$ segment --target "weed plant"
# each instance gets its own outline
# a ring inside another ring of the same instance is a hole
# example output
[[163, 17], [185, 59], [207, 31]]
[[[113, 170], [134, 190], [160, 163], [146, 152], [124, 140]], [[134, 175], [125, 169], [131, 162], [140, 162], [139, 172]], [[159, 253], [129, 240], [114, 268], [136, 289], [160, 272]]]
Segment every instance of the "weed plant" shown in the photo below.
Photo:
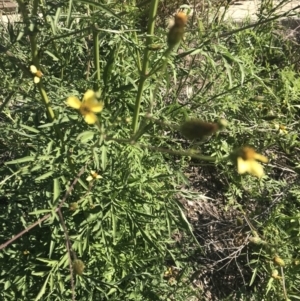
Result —
[[[300, 94], [299, 61], [300, 55], [298, 42], [286, 35], [278, 20], [294, 11], [278, 15], [274, 1], [263, 1], [255, 23], [234, 24], [223, 19], [230, 3], [226, 1], [205, 6], [196, 1], [194, 6], [183, 5], [172, 12], [173, 23], [167, 28], [162, 26], [170, 21], [158, 1], [99, 1], [79, 0], [59, 1], [18, 0], [20, 17], [1, 23], [0, 68], [1, 89], [0, 104], [0, 120], [2, 132], [0, 139], [0, 222], [1, 300], [188, 300], [300, 300], [299, 218], [300, 214], [299, 160], [300, 154], [299, 132]], [[202, 208], [215, 208], [211, 215]], [[281, 1], [280, 6], [290, 1]]]

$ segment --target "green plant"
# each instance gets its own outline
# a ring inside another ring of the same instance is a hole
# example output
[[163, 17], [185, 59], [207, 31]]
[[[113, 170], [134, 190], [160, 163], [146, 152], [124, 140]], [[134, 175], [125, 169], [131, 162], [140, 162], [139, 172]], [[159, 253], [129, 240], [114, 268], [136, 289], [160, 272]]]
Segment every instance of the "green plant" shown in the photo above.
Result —
[[[167, 37], [178, 24], [167, 30], [155, 27], [159, 0], [151, 0], [146, 35], [137, 27], [140, 7], [133, 0], [125, 3], [81, 0], [59, 1], [55, 3], [18, 0], [22, 21], [1, 26], [1, 44], [0, 74], [3, 99], [0, 104], [0, 118], [2, 133], [0, 138], [1, 160], [0, 174], [1, 210], [1, 298], [5, 300], [142, 300], [205, 300], [205, 288], [194, 288], [193, 283], [209, 265], [224, 272], [224, 264], [230, 266], [233, 258], [244, 267], [239, 269], [245, 283], [250, 285], [250, 289], [240, 290], [240, 282], [236, 281], [234, 292], [210, 289], [217, 299], [240, 298], [252, 300], [297, 299], [299, 284], [297, 254], [299, 186], [298, 182], [299, 162], [298, 122], [300, 86], [297, 71], [297, 57], [293, 43], [285, 41], [277, 31], [277, 16], [273, 16], [272, 7], [262, 9], [261, 16], [270, 10], [267, 18], [240, 28], [223, 22], [221, 17], [211, 29], [204, 19], [195, 20], [193, 16], [175, 43], [167, 44]], [[230, 237], [236, 242], [238, 234], [244, 238], [235, 252], [223, 245], [215, 253], [225, 258], [216, 258], [210, 250], [210, 229], [193, 221], [188, 210], [190, 203], [213, 205], [216, 200], [220, 211], [230, 211], [235, 218], [242, 220], [240, 228], [228, 216], [214, 220], [216, 225], [228, 222]], [[202, 177], [195, 193], [189, 176], [194, 168], [200, 173], [213, 174], [212, 178]], [[219, 182], [228, 185], [220, 190], [226, 201], [217, 198], [217, 191], [208, 189], [209, 197], [205, 196], [207, 182]], [[264, 170], [254, 159], [260, 158], [266, 164], [267, 159], [257, 154], [254, 148], [272, 160]], [[241, 173], [249, 172], [259, 178], [238, 175], [237, 170]]]

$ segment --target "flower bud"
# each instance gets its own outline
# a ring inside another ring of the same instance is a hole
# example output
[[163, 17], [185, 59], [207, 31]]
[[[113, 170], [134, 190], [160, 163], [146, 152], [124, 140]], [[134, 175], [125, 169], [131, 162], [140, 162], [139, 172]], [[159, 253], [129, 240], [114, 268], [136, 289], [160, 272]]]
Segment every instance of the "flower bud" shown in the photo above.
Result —
[[175, 16], [175, 25], [178, 27], [183, 27], [187, 24], [188, 16], [183, 12], [178, 12]]
[[190, 119], [192, 120], [185, 121], [180, 127], [180, 131], [183, 136], [187, 139], [192, 140], [205, 138], [203, 137], [211, 135], [214, 133], [219, 129], [219, 125], [216, 123], [210, 123], [197, 119]]
[[183, 37], [184, 33], [184, 27], [178, 27], [174, 25], [170, 30], [168, 34], [167, 40], [168, 44], [169, 47], [173, 47], [180, 42]]
[[77, 202], [72, 202], [74, 203], [70, 203], [69, 206], [69, 210], [72, 211], [76, 211], [78, 208], [79, 207]]
[[274, 263], [277, 264], [277, 265], [282, 267], [286, 265], [285, 264], [284, 260], [280, 258], [280, 257], [276, 255], [274, 258]]
[[184, 29], [188, 19], [188, 16], [183, 12], [179, 12], [175, 15], [174, 20], [174, 24], [170, 29], [168, 34], [167, 41], [169, 48], [171, 48], [178, 44], [182, 39], [184, 34]]
[[255, 237], [249, 237], [249, 241], [254, 244], [259, 245], [266, 244], [266, 242], [259, 237], [257, 236], [253, 236]]
[[73, 261], [73, 268], [76, 274], [77, 274], [81, 276], [83, 273], [85, 266], [83, 262], [81, 260], [77, 259]]
[[278, 269], [277, 271], [276, 269], [272, 271], [272, 278], [277, 279], [281, 279], [281, 277], [279, 275]]

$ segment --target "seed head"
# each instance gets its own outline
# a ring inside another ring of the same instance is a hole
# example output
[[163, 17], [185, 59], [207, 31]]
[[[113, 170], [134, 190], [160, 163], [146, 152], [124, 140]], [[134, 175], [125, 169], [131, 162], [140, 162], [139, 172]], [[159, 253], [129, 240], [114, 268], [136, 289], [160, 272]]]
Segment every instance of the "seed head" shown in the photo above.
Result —
[[187, 24], [188, 16], [183, 12], [178, 12], [175, 16], [175, 26], [179, 27], [183, 27]]

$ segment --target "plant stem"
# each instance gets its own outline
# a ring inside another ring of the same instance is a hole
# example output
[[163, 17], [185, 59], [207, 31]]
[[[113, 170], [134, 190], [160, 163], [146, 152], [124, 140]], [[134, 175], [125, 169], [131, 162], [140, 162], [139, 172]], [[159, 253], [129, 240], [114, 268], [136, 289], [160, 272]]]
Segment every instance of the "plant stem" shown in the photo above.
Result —
[[[37, 31], [35, 26], [28, 35], [30, 40], [31, 50], [32, 62], [37, 69], [40, 70], [40, 65], [38, 52], [37, 39]], [[52, 109], [50, 101], [46, 92], [44, 88], [41, 80], [37, 85], [39, 91], [47, 113], [48, 120], [52, 123], [55, 119], [55, 115]], [[28, 26], [29, 23], [29, 13], [26, 5], [23, 0], [17, 0], [23, 20]], [[39, 0], [34, 0], [33, 4], [32, 13], [33, 17], [37, 15], [38, 11]], [[61, 141], [63, 141], [62, 133], [57, 125], [54, 125], [54, 131]], [[28, 28], [29, 30], [29, 25]]]
[[[29, 37], [31, 48], [32, 61], [38, 70], [40, 70], [40, 66], [38, 54], [37, 39], [37, 33], [35, 28], [32, 30], [34, 31], [29, 34]], [[41, 82], [37, 84], [38, 89], [40, 93], [46, 109], [49, 120], [52, 122], [54, 121], [55, 117], [54, 113], [50, 105], [50, 102], [46, 92], [43, 87]], [[28, 10], [23, 0], [17, 0], [23, 19], [24, 22], [27, 23], [29, 22]], [[39, 0], [34, 0], [33, 4], [32, 15], [35, 16], [37, 15]]]
[[[52, 213], [47, 214], [32, 224], [4, 243], [0, 245], [0, 250], [4, 249], [5, 248], [17, 239], [22, 236], [27, 232], [28, 232], [33, 228], [39, 225], [41, 225], [41, 223], [49, 218], [53, 215], [53, 211]], [[61, 201], [58, 206], [54, 211], [55, 213], [59, 211], [62, 207], [66, 200], [70, 194], [74, 189], [74, 188], [81, 176], [85, 171], [89, 162], [89, 160], [80, 170], [73, 181], [71, 183], [69, 187]]]
[[[202, 155], [197, 152], [193, 150], [186, 150], [188, 151], [182, 150], [175, 150], [162, 148], [149, 145], [148, 145], [137, 143], [133, 140], [122, 139], [106, 136], [105, 139], [107, 141], [116, 141], [114, 142], [129, 144], [134, 145], [141, 148], [150, 150], [155, 152], [168, 153], [172, 155], [183, 156], [188, 156], [197, 159], [214, 163], [215, 162], [217, 158], [215, 157], [210, 156]], [[221, 159], [224, 159], [228, 157], [225, 157]]]
[[[136, 48], [135, 50], [136, 54], [136, 61], [139, 72], [141, 72], [141, 62], [140, 53], [138, 49]], [[133, 32], [133, 38], [135, 41], [137, 45], [138, 43], [137, 33], [135, 32]]]
[[99, 53], [99, 34], [97, 30], [95, 29], [93, 29], [93, 41], [94, 59], [94, 63], [96, 70], [96, 83], [94, 87], [94, 91], [98, 92], [101, 78], [100, 60]]
[[133, 133], [136, 133], [138, 126], [140, 107], [144, 86], [147, 76], [147, 71], [149, 63], [149, 53], [150, 51], [148, 47], [152, 42], [152, 37], [154, 33], [156, 14], [159, 0], [152, 0], [150, 6], [149, 15], [147, 35], [145, 48], [144, 53], [142, 68], [140, 78], [137, 94], [135, 104], [133, 119], [132, 125], [133, 129]]

